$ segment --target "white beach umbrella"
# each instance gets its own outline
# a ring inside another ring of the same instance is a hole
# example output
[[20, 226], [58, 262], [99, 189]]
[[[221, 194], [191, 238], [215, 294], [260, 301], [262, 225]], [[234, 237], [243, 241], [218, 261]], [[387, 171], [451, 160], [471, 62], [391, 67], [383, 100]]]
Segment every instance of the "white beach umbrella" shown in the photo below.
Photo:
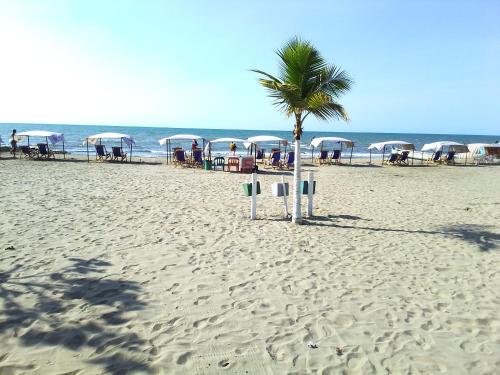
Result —
[[120, 144], [124, 143], [128, 145], [130, 149], [129, 162], [131, 162], [133, 146], [136, 144], [134, 140], [130, 135], [121, 133], [107, 132], [92, 135], [86, 138], [87, 151], [88, 161], [90, 161], [89, 155], [89, 151], [88, 144], [97, 144], [97, 142], [101, 143], [103, 139], [104, 140], [120, 140]]
[[28, 138], [28, 142], [30, 137], [35, 137], [46, 138], [46, 140], [51, 142], [52, 146], [60, 142], [64, 142], [64, 134], [50, 131], [32, 130], [34, 131], [29, 131], [21, 132], [16, 134], [16, 138], [19, 139], [26, 137]]
[[401, 141], [395, 140], [397, 141], [387, 141], [375, 143], [369, 145], [368, 149], [371, 150], [375, 149], [379, 151], [383, 151], [384, 150], [386, 146], [393, 146], [406, 149], [407, 150], [414, 150], [414, 144], [405, 141]]
[[65, 153], [64, 134], [55, 132], [39, 130], [31, 130], [33, 131], [28, 131], [17, 133], [15, 137], [17, 141], [26, 137], [28, 142], [28, 147], [30, 142], [30, 138], [36, 137], [41, 138], [45, 138], [46, 143], [48, 148], [48, 144], [49, 140], [53, 146], [62, 141], [63, 158], [65, 158]]
[[160, 145], [166, 145], [167, 143], [168, 142], [174, 140], [180, 140], [178, 141], [185, 140], [190, 140], [197, 139], [195, 140], [205, 139], [202, 137], [197, 135], [189, 134], [178, 134], [176, 135], [175, 135], [163, 138], [159, 140]]
[[243, 143], [243, 144], [247, 141], [239, 138], [225, 137], [224, 138], [220, 138], [213, 140], [208, 141], [205, 147], [205, 153], [209, 155], [210, 158], [211, 152], [211, 144], [218, 143]]
[[[415, 148], [414, 144], [405, 141], [397, 140], [392, 140], [390, 141], [386, 141], [375, 143], [369, 145], [368, 149], [370, 152], [370, 164], [371, 162], [371, 151], [375, 149], [376, 150], [380, 152], [382, 152], [382, 163], [384, 162], [385, 148], [388, 146], [399, 148], [404, 150], [413, 151], [414, 153]], [[413, 154], [412, 152], [412, 166], [413, 164]]]
[[87, 137], [88, 143], [94, 144], [101, 140], [106, 139], [114, 139], [112, 140], [118, 139], [130, 146], [135, 145], [135, 141], [134, 140], [130, 135], [121, 133], [108, 132], [104, 132]]
[[351, 149], [350, 157], [349, 161], [352, 162], [352, 155], [353, 151], [354, 143], [353, 141], [345, 138], [339, 137], [329, 136], [331, 137], [314, 137], [311, 141], [310, 145], [311, 151], [311, 159], [313, 162], [314, 154], [314, 148], [316, 148], [320, 145], [322, 149], [324, 142], [328, 143], [339, 144], [341, 145], [341, 151], [343, 146]]
[[464, 146], [466, 147], [464, 144], [452, 141], [437, 141], [439, 142], [435, 142], [427, 144], [426, 144], [422, 147], [421, 151], [427, 151], [436, 152], [442, 150], [443, 147]]

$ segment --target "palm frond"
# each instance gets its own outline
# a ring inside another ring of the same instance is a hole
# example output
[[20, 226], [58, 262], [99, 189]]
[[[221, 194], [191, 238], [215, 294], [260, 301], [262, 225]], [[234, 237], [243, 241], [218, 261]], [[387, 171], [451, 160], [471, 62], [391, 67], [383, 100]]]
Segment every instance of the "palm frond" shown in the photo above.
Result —
[[346, 71], [334, 65], [328, 65], [319, 52], [312, 44], [295, 37], [288, 41], [283, 48], [275, 51], [279, 58], [279, 73], [277, 77], [263, 71], [255, 69], [250, 70], [263, 76], [258, 82], [267, 90], [269, 96], [277, 107], [289, 116], [296, 114], [300, 116], [305, 113], [304, 120], [310, 113], [321, 120], [336, 119], [349, 120], [347, 112], [342, 106], [334, 100], [351, 89], [353, 82]]

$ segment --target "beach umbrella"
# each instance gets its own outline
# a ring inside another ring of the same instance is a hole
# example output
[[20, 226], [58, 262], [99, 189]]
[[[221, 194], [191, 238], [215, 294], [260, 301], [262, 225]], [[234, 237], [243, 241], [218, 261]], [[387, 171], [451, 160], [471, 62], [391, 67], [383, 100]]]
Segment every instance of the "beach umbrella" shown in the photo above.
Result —
[[88, 161], [90, 161], [89, 154], [89, 143], [95, 145], [98, 141], [100, 145], [104, 139], [120, 140], [120, 147], [122, 148], [124, 143], [129, 146], [130, 150], [129, 162], [131, 162], [132, 158], [133, 145], [135, 145], [135, 141], [131, 136], [126, 134], [109, 132], [104, 132], [106, 133], [101, 133], [90, 136], [86, 138], [87, 153]]
[[26, 136], [29, 148], [30, 143], [30, 138], [38, 137], [41, 138], [45, 138], [45, 143], [48, 147], [49, 140], [53, 146], [58, 143], [62, 142], [63, 157], [65, 160], [65, 151], [64, 134], [55, 132], [39, 130], [35, 130], [31, 131], [27, 131], [16, 134], [16, 139], [22, 139]]
[[375, 149], [379, 151], [382, 151], [382, 165], [384, 161], [385, 152], [385, 148], [388, 146], [396, 147], [405, 150], [412, 151], [412, 164], [413, 166], [414, 152], [415, 147], [413, 143], [411, 143], [404, 141], [396, 140], [392, 140], [394, 141], [387, 141], [375, 143], [369, 145], [368, 149], [370, 152], [370, 165], [371, 163], [371, 152], [374, 148]]
[[[351, 165], [354, 143], [354, 142], [348, 139], [343, 138], [339, 137], [313, 137], [310, 144], [311, 150], [311, 163], [314, 159], [314, 148], [320, 147], [321, 151], [324, 143], [327, 142], [335, 144], [340, 144], [342, 150], [343, 144], [347, 148], [351, 148], [350, 157], [349, 161]], [[340, 156], [341, 159], [341, 153]]]
[[[172, 158], [172, 154], [171, 143], [173, 141], [181, 141], [194, 140], [192, 139], [198, 140], [202, 140], [202, 149], [204, 150], [205, 146], [205, 138], [202, 137], [197, 135], [189, 134], [179, 134], [167, 137], [166, 137], [159, 140], [160, 145], [164, 146], [166, 147], [167, 157], [167, 165]], [[203, 152], [204, 155], [204, 151]]]

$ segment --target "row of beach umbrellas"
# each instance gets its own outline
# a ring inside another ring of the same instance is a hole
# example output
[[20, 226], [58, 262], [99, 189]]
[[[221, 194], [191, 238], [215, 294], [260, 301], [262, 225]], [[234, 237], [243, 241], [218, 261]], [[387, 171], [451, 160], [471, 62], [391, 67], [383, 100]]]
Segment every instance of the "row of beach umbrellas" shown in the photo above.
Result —
[[[167, 154], [167, 158], [171, 158], [172, 152], [172, 143], [185, 141], [196, 140], [202, 142], [204, 152], [210, 158], [213, 144], [222, 143], [239, 143], [244, 145], [252, 153], [254, 147], [256, 152], [258, 143], [266, 143], [273, 142], [278, 143], [279, 148], [288, 146], [288, 141], [277, 136], [265, 135], [256, 136], [245, 139], [240, 138], [228, 137], [220, 138], [212, 140], [208, 140], [201, 136], [192, 134], [179, 134], [167, 137], [159, 139], [159, 144], [166, 147]], [[84, 143], [87, 147], [87, 155], [89, 155], [89, 145], [101, 144], [103, 140], [112, 140], [119, 141], [122, 148], [124, 144], [130, 148], [130, 157], [132, 156], [132, 152], [135, 141], [130, 135], [121, 133], [105, 132], [86, 137]], [[45, 142], [48, 146], [49, 142], [53, 145], [61, 142], [64, 152], [64, 135], [61, 133], [46, 131], [35, 130], [17, 133], [17, 139], [27, 138], [28, 146], [30, 142], [30, 138], [45, 138]], [[341, 148], [350, 150], [350, 159], [351, 161], [354, 145], [354, 141], [345, 138], [337, 137], [314, 137], [309, 146], [313, 153], [315, 148], [322, 150], [325, 144], [339, 144]], [[450, 141], [440, 141], [426, 144], [422, 147], [421, 152], [428, 152], [435, 153], [446, 148], [457, 153], [468, 153], [471, 151], [467, 145], [461, 143]], [[396, 140], [390, 140], [371, 144], [368, 148], [371, 157], [371, 152], [375, 150], [382, 153], [383, 156], [387, 148], [415, 152], [415, 145], [406, 141]], [[500, 147], [498, 144], [494, 145], [484, 144], [472, 144], [474, 151], [479, 147]]]

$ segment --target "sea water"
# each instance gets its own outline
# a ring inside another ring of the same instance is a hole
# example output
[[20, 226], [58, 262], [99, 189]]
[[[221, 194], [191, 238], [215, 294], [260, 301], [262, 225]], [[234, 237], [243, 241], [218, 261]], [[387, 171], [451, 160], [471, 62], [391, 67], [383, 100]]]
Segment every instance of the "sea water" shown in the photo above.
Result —
[[[292, 141], [293, 139], [292, 131], [212, 129], [191, 128], [153, 127], [131, 126], [83, 125], [18, 124], [5, 124], [0, 124], [0, 134], [5, 146], [14, 127], [18, 132], [33, 130], [45, 130], [63, 133], [65, 138], [65, 150], [73, 154], [86, 155], [87, 150], [85, 139], [91, 135], [104, 132], [114, 132], [128, 134], [134, 139], [136, 144], [133, 148], [133, 155], [141, 157], [164, 157], [166, 153], [165, 146], [159, 145], [159, 139], [177, 134], [192, 134], [200, 136], [208, 140], [225, 137], [231, 137], [243, 139], [259, 135], [271, 135]], [[352, 140], [355, 144], [352, 154], [353, 158], [365, 157], [369, 156], [368, 146], [373, 143], [391, 140], [401, 140], [415, 144], [416, 150], [420, 150], [424, 144], [439, 141], [453, 141], [466, 144], [473, 143], [493, 143], [500, 140], [500, 136], [481, 135], [391, 133], [345, 132], [312, 132], [304, 131], [301, 142], [301, 151], [306, 156], [312, 152], [309, 146], [312, 137], [336, 136]], [[212, 154], [222, 154], [229, 153], [229, 146], [226, 142], [212, 145]], [[183, 147], [190, 150], [192, 140], [172, 142], [172, 147]], [[261, 148], [269, 150], [279, 145], [272, 142], [267, 144], [259, 144]], [[237, 144], [237, 153], [246, 155], [247, 151], [242, 144]], [[339, 145], [325, 144], [324, 148], [330, 150], [340, 147]], [[107, 146], [119, 145], [119, 141], [106, 141]], [[351, 149], [343, 150], [343, 155], [350, 155]], [[96, 152], [91, 144], [90, 151], [92, 155]], [[34, 143], [42, 141], [34, 139], [30, 141]], [[56, 145], [55, 149], [61, 149], [62, 145]], [[376, 157], [377, 151], [371, 156]], [[288, 149], [293, 146], [289, 144]], [[202, 142], [198, 145], [202, 147]]]

